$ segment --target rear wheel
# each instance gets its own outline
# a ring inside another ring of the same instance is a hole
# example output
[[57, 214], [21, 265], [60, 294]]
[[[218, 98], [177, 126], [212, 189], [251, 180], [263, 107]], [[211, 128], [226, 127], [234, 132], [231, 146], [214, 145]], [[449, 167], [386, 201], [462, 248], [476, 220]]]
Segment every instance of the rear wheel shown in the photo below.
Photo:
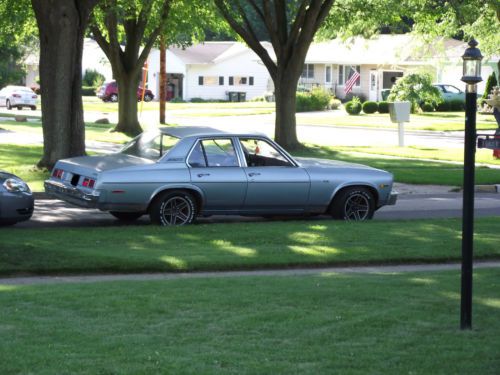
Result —
[[133, 212], [124, 212], [110, 211], [109, 213], [116, 218], [121, 221], [127, 222], [131, 222], [136, 220], [142, 216], [143, 216], [143, 213]]
[[7, 99], [6, 102], [6, 108], [9, 110], [13, 109], [12, 108], [12, 104], [11, 106], [10, 100]]
[[151, 94], [145, 94], [144, 99], [145, 102], [149, 102], [152, 101], [153, 97], [152, 98]]
[[37, 107], [35, 106], [31, 106], [31, 110], [33, 110], [33, 111], [37, 109]]
[[115, 94], [111, 94], [109, 98], [110, 101], [116, 103], [114, 102], [118, 102], [118, 95], [114, 93]]
[[194, 221], [196, 214], [196, 202], [192, 195], [184, 191], [169, 191], [158, 196], [152, 203], [149, 210], [151, 220], [154, 224], [166, 226], [183, 225], [189, 224]]
[[18, 111], [19, 110], [22, 110], [22, 106], [17, 106]]
[[334, 219], [350, 221], [362, 221], [372, 219], [375, 209], [375, 201], [372, 193], [368, 189], [361, 187], [351, 187], [342, 191], [335, 197], [331, 207], [330, 212]]

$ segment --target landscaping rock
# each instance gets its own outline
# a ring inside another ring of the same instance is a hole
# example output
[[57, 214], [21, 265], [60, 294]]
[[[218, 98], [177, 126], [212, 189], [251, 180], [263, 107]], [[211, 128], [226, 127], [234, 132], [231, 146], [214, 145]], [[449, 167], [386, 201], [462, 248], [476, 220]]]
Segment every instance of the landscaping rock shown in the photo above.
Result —
[[18, 122], [27, 122], [28, 120], [29, 119], [25, 116], [20, 115], [16, 115], [15, 117], [15, 121]]

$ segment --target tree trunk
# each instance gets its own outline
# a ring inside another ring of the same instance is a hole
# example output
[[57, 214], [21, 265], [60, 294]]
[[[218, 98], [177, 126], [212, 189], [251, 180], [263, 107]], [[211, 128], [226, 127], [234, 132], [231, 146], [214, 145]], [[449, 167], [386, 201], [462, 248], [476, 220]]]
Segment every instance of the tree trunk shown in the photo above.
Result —
[[136, 77], [132, 77], [128, 75], [123, 75], [116, 77], [119, 91], [118, 92], [118, 106], [119, 110], [118, 123], [114, 130], [131, 136], [135, 136], [141, 133], [142, 129], [139, 123], [137, 114], [138, 100], [137, 92], [139, 83], [139, 77], [137, 73]]
[[90, 12], [95, 5], [96, 0], [32, 0], [32, 5], [38, 25], [40, 42], [40, 59], [39, 66], [42, 109], [42, 123], [44, 142], [44, 149], [42, 158], [38, 163], [39, 167], [52, 168], [58, 159], [85, 155], [85, 134], [81, 88], [83, 40]]
[[296, 116], [295, 112], [296, 104], [296, 84], [285, 80], [275, 82], [276, 117], [275, 118], [275, 141], [287, 150], [297, 149], [300, 145], [297, 137], [296, 128]]
[[160, 93], [160, 124], [166, 124], [165, 118], [166, 90], [167, 83], [166, 62], [166, 50], [165, 39], [162, 34], [160, 37], [160, 87], [159, 85]]

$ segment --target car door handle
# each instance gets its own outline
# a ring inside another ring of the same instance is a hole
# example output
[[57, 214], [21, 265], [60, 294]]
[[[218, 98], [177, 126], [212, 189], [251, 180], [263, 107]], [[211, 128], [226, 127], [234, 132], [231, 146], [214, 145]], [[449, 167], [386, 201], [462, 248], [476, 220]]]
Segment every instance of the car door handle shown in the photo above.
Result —
[[249, 177], [260, 176], [261, 174], [257, 172], [252, 172], [248, 174]]
[[210, 173], [200, 173], [196, 175], [201, 178], [202, 177], [206, 176], [210, 176]]

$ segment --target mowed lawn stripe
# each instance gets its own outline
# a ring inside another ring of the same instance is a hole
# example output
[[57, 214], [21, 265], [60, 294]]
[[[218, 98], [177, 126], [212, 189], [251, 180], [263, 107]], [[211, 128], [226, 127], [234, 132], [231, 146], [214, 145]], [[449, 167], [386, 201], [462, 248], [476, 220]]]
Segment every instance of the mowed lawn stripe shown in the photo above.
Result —
[[[50, 228], [40, 229], [4, 228], [0, 230], [0, 275], [32, 274], [118, 273], [275, 268], [334, 265], [456, 261], [461, 258], [461, 219], [437, 219], [431, 220], [394, 221], [354, 223], [324, 220], [215, 224], [204, 224], [170, 228], [150, 226], [131, 226], [108, 228]], [[475, 259], [500, 259], [500, 217], [476, 219]]]

